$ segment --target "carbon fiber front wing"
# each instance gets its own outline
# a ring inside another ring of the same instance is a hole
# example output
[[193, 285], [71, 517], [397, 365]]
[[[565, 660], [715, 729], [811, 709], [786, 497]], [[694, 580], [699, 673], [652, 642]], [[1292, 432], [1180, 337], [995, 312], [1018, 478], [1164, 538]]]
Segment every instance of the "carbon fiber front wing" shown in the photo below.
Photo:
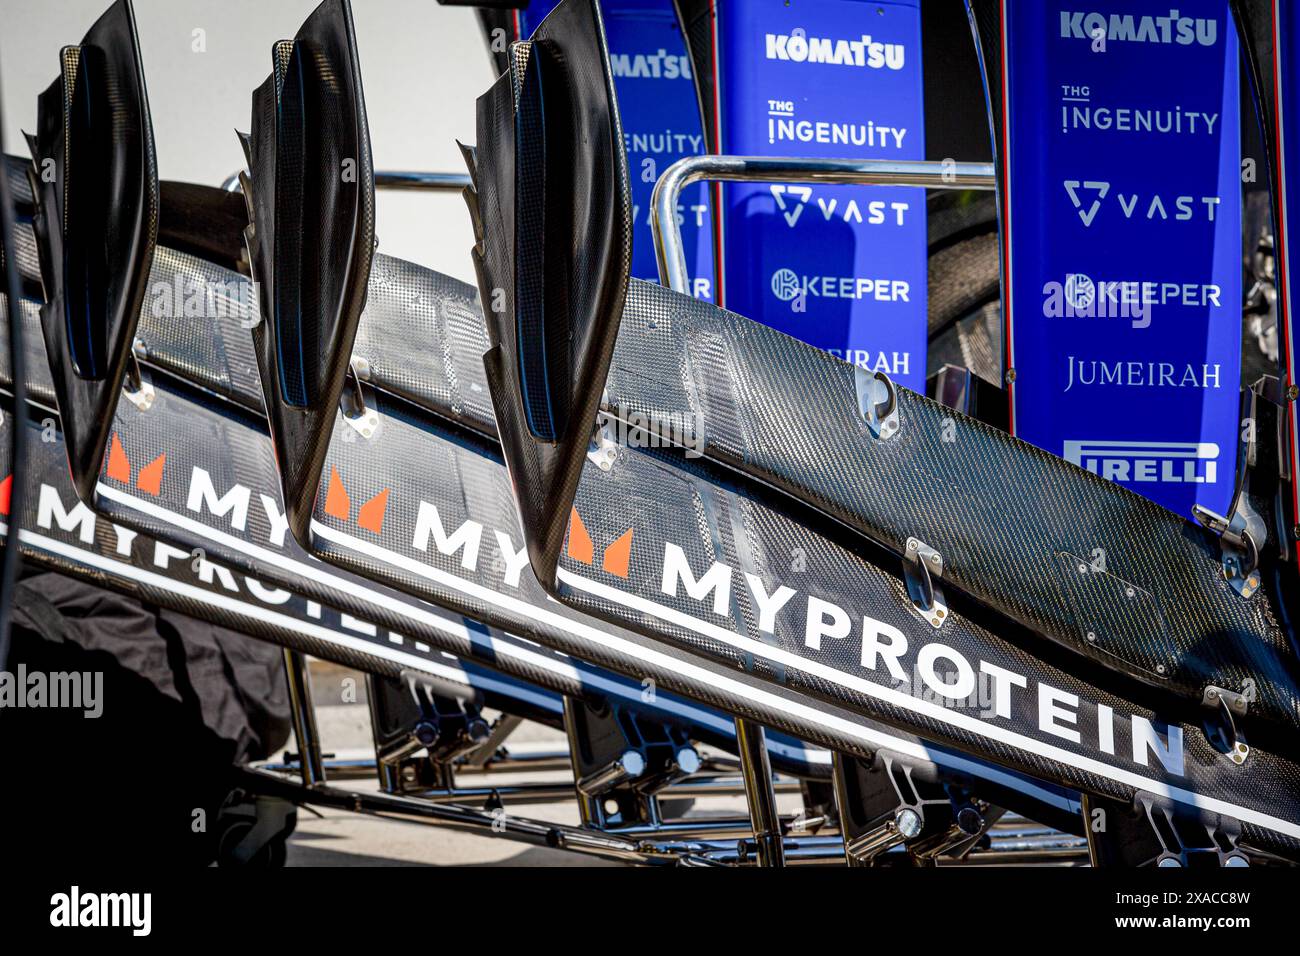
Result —
[[[627, 182], [612, 81], [596, 2], [567, 0], [512, 57], [512, 70], [479, 100], [479, 141], [470, 206], [476, 225], [480, 296], [503, 304], [486, 312], [491, 347], [485, 357], [498, 425], [535, 571], [561, 601], [702, 656], [730, 663], [818, 701], [841, 704], [955, 747], [1126, 802], [1138, 791], [1150, 791], [1187, 809], [1264, 822], [1298, 795], [1287, 763], [1297, 724], [1294, 650], [1278, 615], [1273, 581], [1245, 600], [1224, 582], [1214, 544], [1204, 532], [1127, 492], [936, 403], [866, 376], [844, 363], [730, 313], [628, 278]], [[1224, 737], [1208, 704], [1239, 693], [1249, 709]], [[702, 443], [663, 438], [655, 420], [695, 424]], [[993, 688], [994, 706], [976, 715], [962, 704], [983, 680]], [[1295, 838], [1293, 810], [1265, 825], [1284, 823], [1284, 842]], [[1279, 761], [1277, 777], [1266, 770], [1261, 748]], [[615, 414], [591, 427], [601, 400]], [[1104, 572], [1092, 562], [1099, 547], [1108, 555]]]
[[[235, 534], [213, 542], [211, 535], [195, 534], [178, 501], [175, 525], [167, 520], [146, 471], [129, 465], [133, 490], [148, 515], [130, 507], [111, 507], [112, 517], [98, 516], [79, 501], [68, 476], [66, 451], [42, 349], [36, 347], [29, 367], [41, 376], [30, 382], [26, 420], [14, 417], [6, 394], [4, 419], [0, 426], [0, 474], [10, 475], [6, 430], [18, 424], [31, 430], [31, 455], [17, 474], [27, 491], [19, 541], [25, 557], [43, 566], [324, 659], [390, 678], [416, 672], [480, 691], [484, 705], [558, 726], [563, 720], [563, 696], [616, 703], [688, 730], [694, 737], [727, 750], [735, 749], [733, 721], [716, 711], [669, 693], [647, 693], [647, 685], [347, 575], [328, 571], [293, 546], [291, 537], [280, 550], [269, 533], [263, 549], [225, 547]], [[802, 777], [825, 778], [830, 774], [830, 755], [783, 734], [768, 741], [772, 762], [779, 770]], [[168, 393], [160, 375], [149, 414], [161, 433], [171, 436], [203, 427], [195, 405]], [[130, 463], [140, 444], [116, 427], [109, 456]], [[1064, 823], [1068, 821], [1072, 797], [1042, 787]], [[212, 472], [215, 445], [185, 443]], [[36, 303], [24, 301], [29, 336], [39, 334]], [[269, 451], [269, 439], [259, 430], [247, 438]], [[228, 423], [223, 438], [242, 434]], [[146, 320], [141, 327], [146, 335], [156, 325]], [[182, 459], [171, 451], [172, 468]], [[173, 252], [159, 250], [162, 263]], [[7, 514], [0, 533], [8, 534]], [[9, 381], [0, 373], [0, 390]]]

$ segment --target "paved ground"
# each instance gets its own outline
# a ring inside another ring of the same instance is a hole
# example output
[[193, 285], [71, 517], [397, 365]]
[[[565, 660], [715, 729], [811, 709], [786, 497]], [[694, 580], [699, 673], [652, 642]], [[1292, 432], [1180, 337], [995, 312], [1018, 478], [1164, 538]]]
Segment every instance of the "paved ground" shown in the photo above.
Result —
[[[289, 844], [289, 866], [415, 866], [419, 865], [526, 866], [619, 865], [567, 852], [524, 844], [489, 833], [464, 833], [431, 826], [386, 820], [335, 810], [322, 810], [319, 817], [300, 809], [297, 829]], [[324, 750], [340, 758], [374, 757], [370, 742], [369, 712], [364, 696], [364, 682], [354, 673], [335, 666], [311, 662], [318, 727]], [[512, 745], [558, 750], [565, 747], [564, 735], [550, 728], [526, 722], [509, 738]], [[537, 819], [573, 825], [579, 823], [576, 802], [569, 800], [561, 803], [520, 807], [517, 813]], [[692, 815], [743, 815], [746, 808], [742, 797], [700, 801]], [[535, 774], [513, 779], [564, 780], [568, 774]], [[782, 810], [796, 810], [799, 797], [781, 797]]]
[[[611, 865], [549, 848], [531, 846], [490, 834], [464, 833], [436, 827], [379, 819], [360, 814], [324, 809], [319, 817], [300, 810], [297, 829], [290, 843], [288, 866], [378, 866], [459, 865], [491, 866], [504, 865], [553, 866], [581, 864]], [[318, 706], [317, 716], [324, 749], [340, 758], [373, 758], [367, 705], [363, 703]], [[530, 817], [575, 825], [579, 822], [575, 803], [521, 807]], [[526, 723], [510, 740], [564, 747], [563, 735], [547, 727]], [[528, 779], [547, 779], [547, 775], [533, 774]]]

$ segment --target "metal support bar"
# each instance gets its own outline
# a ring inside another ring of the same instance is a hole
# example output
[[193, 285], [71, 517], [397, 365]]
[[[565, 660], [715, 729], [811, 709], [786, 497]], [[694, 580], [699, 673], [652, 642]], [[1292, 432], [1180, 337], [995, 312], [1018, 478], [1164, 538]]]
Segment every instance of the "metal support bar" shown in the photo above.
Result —
[[523, 722], [523, 718], [508, 714], [502, 714], [494, 723], [488, 738], [474, 750], [467, 755], [465, 761], [467, 767], [482, 770], [496, 754], [504, 742], [517, 727]]
[[672, 164], [656, 184], [652, 195], [651, 220], [660, 282], [675, 291], [689, 293], [689, 281], [680, 226], [677, 219], [677, 207], [682, 190], [692, 183], [702, 181], [782, 182], [915, 186], [937, 189], [991, 190], [995, 188], [994, 166], [988, 163], [755, 157], [703, 155], [686, 157]]
[[784, 867], [784, 846], [780, 819], [777, 808], [764, 732], [762, 726], [738, 717], [735, 721], [737, 745], [744, 777], [746, 796], [760, 867]]
[[[386, 747], [380, 733], [381, 720], [379, 711], [382, 679], [373, 673], [367, 673], [365, 677], [366, 683], [369, 722], [371, 737], [375, 752], [375, 759], [369, 763], [377, 777], [380, 788], [385, 792], [396, 793], [401, 790], [398, 762], [384, 759]], [[330, 771], [333, 775], [333, 768], [329, 767]]]
[[[249, 766], [240, 768], [241, 784], [252, 791], [289, 800], [396, 820], [444, 826], [459, 830], [490, 833], [519, 841], [631, 863], [693, 865], [733, 865], [753, 860], [737, 848], [748, 835], [744, 830], [728, 832], [725, 826], [708, 826], [706, 820], [687, 826], [665, 825], [652, 833], [661, 840], [622, 836], [617, 832], [572, 827], [457, 803], [429, 801], [421, 795], [345, 790], [329, 785], [308, 788], [266, 769]], [[805, 862], [842, 860], [843, 850], [838, 836], [817, 836], [786, 840], [786, 850]], [[707, 838], [710, 830], [724, 836], [720, 841]]]
[[[328, 784], [308, 789], [284, 771], [296, 769], [272, 765], [246, 765], [240, 768], [241, 784], [252, 792], [276, 796], [294, 802], [368, 814], [381, 818], [436, 825], [503, 836], [510, 839], [640, 864], [715, 865], [753, 864], [756, 857], [748, 823], [739, 819], [704, 819], [612, 830], [580, 829], [493, 810], [483, 802], [484, 791], [430, 791], [396, 794], [349, 790]], [[1019, 820], [1019, 829], [1010, 826], [1006, 835], [991, 831], [992, 845], [963, 858], [944, 862], [954, 865], [1045, 862], [1064, 863], [1081, 862], [1085, 841]], [[790, 835], [783, 840], [783, 858], [787, 864], [842, 862], [845, 852], [839, 835]], [[571, 785], [541, 785], [496, 791], [498, 796], [512, 803], [543, 803], [573, 795]]]
[[[597, 831], [578, 829], [455, 804], [439, 804], [406, 796], [375, 792], [341, 790], [327, 785], [310, 788], [310, 803], [391, 819], [440, 824], [459, 829], [501, 834], [538, 845], [573, 850], [611, 859], [638, 862], [674, 863], [691, 853], [657, 855], [652, 848], [645, 848], [636, 842], [608, 836]], [[303, 797], [293, 783], [268, 772], [244, 767], [242, 771], [254, 792], [268, 793], [292, 800]]]
[[[438, 192], [459, 191], [471, 185], [471, 177], [466, 173], [403, 171], [375, 171], [375, 188], [396, 191], [429, 191]], [[224, 190], [234, 192], [241, 191], [239, 171], [227, 177], [221, 185]]]
[[504, 748], [504, 756], [494, 756], [481, 766], [462, 765], [457, 768], [459, 773], [496, 774], [530, 771], [546, 772], [553, 771], [568, 771], [573, 768], [568, 749], [557, 752], [513, 752], [507, 744]]
[[568, 741], [571, 766], [574, 778], [574, 793], [578, 806], [581, 824], [583, 828], [599, 829], [603, 824], [603, 815], [599, 800], [583, 792], [578, 785], [581, 775], [579, 752], [580, 742], [578, 738], [577, 719], [577, 708], [579, 704], [566, 695], [563, 699], [565, 732]]
[[309, 788], [325, 784], [325, 774], [319, 737], [316, 725], [309, 676], [304, 655], [294, 650], [284, 649], [284, 661], [292, 725], [298, 751], [298, 758], [303, 784]]
[[376, 171], [375, 176], [376, 189], [399, 191], [459, 191], [472, 185], [471, 177], [466, 173], [428, 172], [413, 171]]

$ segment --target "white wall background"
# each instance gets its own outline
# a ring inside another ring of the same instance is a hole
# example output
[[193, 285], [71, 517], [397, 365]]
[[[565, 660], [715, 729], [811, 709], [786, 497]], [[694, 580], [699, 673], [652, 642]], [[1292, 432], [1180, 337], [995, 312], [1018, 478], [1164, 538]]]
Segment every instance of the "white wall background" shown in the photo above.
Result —
[[[161, 178], [217, 185], [245, 163], [234, 130], [248, 131], [252, 92], [270, 72], [272, 43], [292, 36], [317, 0], [134, 0]], [[493, 81], [491, 62], [475, 15], [469, 9], [440, 7], [434, 0], [352, 0], [375, 168], [464, 172], [456, 141], [475, 142], [474, 101]], [[60, 47], [77, 43], [110, 0], [0, 0], [0, 87], [3, 93], [5, 151], [27, 153], [21, 131], [35, 129], [37, 95], [57, 76]], [[377, 226], [380, 250], [474, 283], [469, 250], [474, 238], [460, 194], [378, 193]], [[193, 51], [195, 29], [205, 30], [206, 52]]]

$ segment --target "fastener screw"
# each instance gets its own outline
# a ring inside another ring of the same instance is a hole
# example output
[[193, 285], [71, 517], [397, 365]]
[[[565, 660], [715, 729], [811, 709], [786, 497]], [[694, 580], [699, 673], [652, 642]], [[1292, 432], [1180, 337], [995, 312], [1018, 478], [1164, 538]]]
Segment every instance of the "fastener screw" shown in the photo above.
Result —
[[904, 807], [896, 811], [894, 821], [899, 833], [906, 839], [911, 839], [918, 835], [922, 828], [922, 820], [920, 816], [914, 809]]

